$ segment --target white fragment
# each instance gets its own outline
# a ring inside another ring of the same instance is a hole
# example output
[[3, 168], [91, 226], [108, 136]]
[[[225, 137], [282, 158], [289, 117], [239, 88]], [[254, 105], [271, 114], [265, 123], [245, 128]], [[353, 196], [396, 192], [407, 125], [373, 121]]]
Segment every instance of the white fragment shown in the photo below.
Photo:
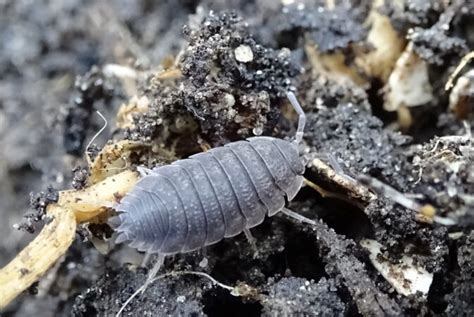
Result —
[[178, 296], [177, 298], [177, 302], [182, 303], [184, 303], [186, 299], [186, 297], [184, 296]]
[[208, 265], [208, 260], [205, 256], [199, 263], [199, 266], [202, 268], [206, 268]]
[[450, 94], [449, 99], [449, 109], [458, 114], [461, 118], [471, 111], [472, 104], [469, 97], [473, 94], [474, 88], [474, 68], [458, 79]]
[[231, 94], [227, 93], [224, 95], [224, 99], [226, 106], [230, 108], [231, 107], [235, 105], [235, 97]]
[[452, 226], [457, 224], [457, 221], [453, 219], [445, 217], [435, 216], [433, 216], [433, 221], [434, 221], [442, 225], [447, 226]]
[[388, 111], [396, 111], [401, 107], [415, 107], [428, 103], [433, 100], [432, 87], [429, 81], [428, 72], [428, 66], [426, 62], [419, 57], [413, 49], [413, 44], [409, 43], [407, 47], [396, 63], [394, 70], [390, 75], [385, 89], [386, 91], [384, 109]]
[[281, 2], [283, 6], [287, 6], [292, 4], [296, 1], [294, 0], [281, 0]]
[[138, 72], [134, 69], [130, 67], [117, 64], [111, 64], [106, 64], [102, 69], [104, 73], [107, 77], [112, 77], [114, 76], [120, 78], [130, 78], [134, 79], [138, 77]]
[[235, 57], [237, 61], [245, 63], [250, 62], [255, 58], [251, 49], [248, 45], [239, 45], [234, 51]]
[[355, 61], [356, 65], [363, 69], [364, 73], [370, 77], [376, 77], [386, 83], [392, 71], [397, 60], [403, 52], [405, 45], [405, 40], [403, 36], [395, 30], [389, 17], [380, 12], [380, 8], [382, 7], [383, 1], [374, 1], [372, 9], [365, 23], [371, 26], [366, 41], [374, 48], [371, 50], [358, 52]]
[[263, 128], [261, 127], [254, 127], [252, 131], [254, 135], [258, 136], [262, 135], [263, 131]]
[[460, 238], [464, 235], [464, 232], [460, 231], [459, 232], [455, 232], [451, 233], [448, 234], [449, 238], [453, 240], [456, 240]]
[[375, 240], [367, 239], [361, 240], [361, 245], [369, 251], [369, 257], [373, 265], [381, 274], [394, 288], [399, 294], [406, 296], [415, 294], [416, 292], [420, 292], [426, 296], [433, 281], [433, 275], [420, 266], [415, 264], [413, 258], [407, 255], [402, 256], [398, 264], [393, 264], [382, 256], [381, 251], [382, 245]]

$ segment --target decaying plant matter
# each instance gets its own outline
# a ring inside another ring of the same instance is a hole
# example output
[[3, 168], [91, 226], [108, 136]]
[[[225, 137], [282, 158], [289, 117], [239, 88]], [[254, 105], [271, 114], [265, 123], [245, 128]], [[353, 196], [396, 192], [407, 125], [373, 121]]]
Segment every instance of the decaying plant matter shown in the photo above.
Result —
[[59, 198], [58, 203], [50, 204], [46, 210], [47, 223], [38, 236], [25, 249], [21, 251], [15, 259], [0, 270], [0, 308], [4, 308], [8, 303], [38, 280], [68, 249], [73, 241], [78, 223], [97, 221], [101, 218], [105, 219], [104, 213], [134, 185], [138, 179], [137, 172], [125, 171], [104, 180], [79, 191], [69, 190], [58, 192]]

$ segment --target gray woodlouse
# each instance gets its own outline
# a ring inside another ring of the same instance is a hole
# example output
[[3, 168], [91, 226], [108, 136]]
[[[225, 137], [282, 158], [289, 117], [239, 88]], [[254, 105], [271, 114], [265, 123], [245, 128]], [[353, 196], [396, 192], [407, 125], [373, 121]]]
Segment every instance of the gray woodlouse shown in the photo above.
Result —
[[261, 223], [266, 215], [271, 216], [280, 211], [299, 220], [308, 221], [307, 219], [285, 208], [285, 195], [289, 201], [293, 199], [303, 184], [303, 174], [305, 170], [304, 158], [299, 154], [298, 145], [302, 139], [306, 116], [292, 92], [286, 94], [299, 116], [299, 120], [295, 140], [291, 142], [272, 137], [252, 137], [242, 141], [233, 142], [152, 170], [139, 181], [135, 186], [121, 201], [115, 209], [119, 212], [119, 225], [116, 229], [117, 235], [116, 243], [130, 241], [129, 245], [141, 251], [163, 255], [192, 251], [216, 243], [224, 238], [232, 237]]

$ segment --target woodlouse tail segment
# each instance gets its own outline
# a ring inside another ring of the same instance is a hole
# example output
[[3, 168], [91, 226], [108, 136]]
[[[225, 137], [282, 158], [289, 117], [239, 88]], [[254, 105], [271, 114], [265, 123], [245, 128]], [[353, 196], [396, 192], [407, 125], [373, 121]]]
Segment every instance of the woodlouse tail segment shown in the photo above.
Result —
[[301, 188], [303, 184], [304, 180], [304, 177], [302, 176], [296, 176], [295, 179], [290, 188], [287, 189], [286, 193], [289, 201], [293, 200]]
[[[135, 239], [129, 243], [129, 247], [137, 249], [140, 251], [147, 251], [145, 247], [145, 243], [137, 239]], [[129, 239], [125, 240], [123, 241], [129, 241]]]
[[306, 122], [306, 116], [301, 106], [293, 92], [287, 92], [287, 97], [289, 100], [294, 109], [297, 113], [299, 117], [297, 131], [295, 137], [295, 143], [298, 144], [300, 143], [302, 139], [304, 134], [304, 130]]
[[118, 234], [115, 240], [116, 245], [117, 244], [121, 244], [122, 243], [130, 240], [127, 234], [128, 233], [122, 232]]
[[115, 239], [115, 243], [118, 244], [135, 239], [132, 235], [133, 230], [129, 224], [123, 221], [123, 219], [119, 216], [114, 216], [109, 219], [108, 223], [117, 233], [117, 235]]
[[108, 221], [109, 226], [113, 229], [115, 230], [120, 226], [122, 222], [119, 216], [113, 216], [115, 217], [111, 217]]

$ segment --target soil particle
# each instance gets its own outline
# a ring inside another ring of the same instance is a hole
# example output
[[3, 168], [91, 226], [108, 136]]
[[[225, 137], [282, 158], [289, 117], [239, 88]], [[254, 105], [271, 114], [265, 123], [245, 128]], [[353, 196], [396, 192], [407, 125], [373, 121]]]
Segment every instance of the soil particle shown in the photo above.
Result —
[[59, 198], [57, 190], [50, 186], [49, 186], [46, 191], [42, 191], [36, 194], [32, 193], [30, 195], [30, 207], [38, 212], [39, 215], [44, 215], [47, 207], [50, 203], [54, 203], [58, 201]]
[[472, 19], [474, 7], [472, 1], [460, 0], [452, 1], [449, 5], [443, 1], [439, 0], [433, 1], [409, 0], [404, 2], [403, 8], [397, 8], [389, 2], [386, 2], [383, 11], [387, 13], [391, 17], [393, 25], [402, 32], [408, 31], [407, 38], [413, 42], [415, 52], [430, 64], [438, 67], [446, 64], [450, 65], [468, 51], [468, 47], [472, 46], [466, 33], [470, 31], [464, 26]]
[[[196, 316], [206, 316], [203, 311], [203, 307], [201, 303], [204, 291], [210, 287], [212, 287], [208, 281], [202, 278], [179, 276], [181, 277], [165, 277], [149, 285], [146, 291], [134, 300], [130, 302], [123, 312], [123, 316], [147, 315]], [[97, 285], [88, 289], [82, 294], [76, 298], [72, 312], [72, 316], [111, 315], [116, 314], [125, 302], [137, 289], [143, 285], [146, 279], [146, 272], [140, 270], [133, 272], [126, 267], [119, 269], [111, 269], [97, 281]]]
[[397, 149], [409, 141], [409, 137], [403, 136], [399, 133], [384, 130], [382, 121], [372, 115], [366, 110], [353, 103], [345, 103], [339, 104], [334, 108], [307, 103], [307, 108], [311, 105], [314, 109], [307, 110], [308, 129], [306, 130], [304, 139], [315, 153], [331, 153], [347, 174], [352, 175], [357, 175], [361, 173], [379, 177], [384, 180], [389, 180], [392, 185], [403, 186], [405, 181], [398, 173], [401, 169], [405, 158]]
[[362, 88], [350, 82], [348, 82], [343, 85], [322, 75], [316, 75], [311, 74], [304, 77], [299, 87], [299, 89], [301, 100], [309, 108], [313, 108], [315, 112], [319, 107], [324, 106], [328, 108], [333, 108], [340, 104], [353, 104], [365, 110], [370, 113], [371, 106], [368, 99], [369, 97], [366, 91]]
[[[149, 88], [150, 100], [154, 100], [148, 112], [136, 120], [136, 128], [127, 132], [127, 137], [149, 141], [157, 134], [160, 123], [155, 119], [160, 117], [162, 121], [174, 118], [168, 125], [175, 129], [176, 117], [188, 122], [190, 117], [197, 122], [202, 132], [213, 144], [244, 137], [263, 134], [271, 127], [278, 116], [284, 93], [293, 87], [293, 79], [300, 74], [301, 68], [291, 57], [288, 49], [276, 50], [262, 46], [249, 34], [247, 25], [236, 13], [210, 13], [196, 26], [189, 25], [184, 28], [187, 44], [182, 53], [179, 64], [183, 77], [171, 85], [155, 79]], [[235, 56], [235, 50], [240, 47], [246, 47], [253, 55], [252, 59], [241, 63]]]
[[311, 281], [301, 278], [290, 277], [292, 278], [284, 278], [274, 283], [271, 280], [267, 286], [268, 294], [264, 301], [264, 307], [262, 316], [289, 315], [322, 316], [345, 316], [346, 308], [344, 304], [337, 294], [337, 289], [335, 281], [322, 278], [317, 282]]
[[418, 0], [405, 0], [401, 8], [391, 1], [385, 1], [382, 11], [390, 17], [395, 28], [401, 32], [405, 32], [412, 26], [428, 27], [434, 24], [438, 19], [439, 15], [443, 12], [444, 4], [442, 0], [434, 0], [430, 1]]
[[77, 190], [84, 188], [87, 184], [87, 183], [89, 176], [89, 171], [86, 167], [77, 166], [72, 170], [73, 174], [72, 187]]
[[473, 265], [474, 261], [474, 231], [472, 230], [468, 232], [460, 239], [456, 243], [459, 248], [457, 252], [457, 263], [455, 271], [450, 273], [455, 277], [453, 285], [453, 292], [447, 296], [448, 305], [446, 311], [447, 314], [453, 316], [460, 316], [462, 315], [469, 316], [474, 314], [474, 308], [472, 304], [474, 296], [474, 269]]
[[33, 213], [27, 213], [24, 217], [23, 221], [19, 224], [15, 225], [15, 228], [26, 231], [30, 233], [34, 233], [36, 229], [36, 225], [35, 224], [45, 219], [46, 213], [46, 209], [49, 204], [57, 202], [59, 198], [58, 191], [51, 186], [49, 186], [46, 191], [42, 191], [38, 193], [30, 193], [30, 208], [33, 209]]
[[67, 109], [67, 114], [64, 123], [64, 147], [67, 153], [72, 155], [81, 156], [84, 151], [84, 144], [91, 121], [91, 116], [93, 113], [95, 103], [102, 100], [106, 100], [112, 96], [112, 86], [108, 85], [104, 75], [97, 67], [94, 67], [83, 76], [77, 76], [75, 84], [76, 93], [71, 104]]
[[322, 245], [322, 255], [326, 264], [325, 270], [329, 276], [335, 278], [339, 285], [344, 285], [344, 289], [349, 293], [352, 299], [356, 304], [359, 312], [363, 315], [389, 315], [393, 316], [400, 315], [402, 311], [401, 307], [385, 293], [381, 291], [369, 276], [366, 266], [355, 255], [360, 254], [358, 248], [351, 239], [347, 239], [338, 235], [324, 223], [318, 222], [314, 231], [311, 232]]
[[407, 38], [412, 41], [414, 45], [413, 47], [415, 52], [427, 62], [439, 66], [444, 65], [448, 61], [454, 61], [467, 52], [467, 48], [466, 41], [460, 37], [449, 35], [449, 25], [450, 21], [445, 21], [449, 19], [444, 12], [437, 24], [428, 29], [417, 27], [410, 31]]
[[424, 202], [430, 203], [437, 208], [438, 214], [446, 216], [461, 217], [458, 223], [462, 226], [470, 226], [473, 222], [474, 215], [471, 210], [472, 204], [469, 199], [474, 194], [474, 190], [472, 185], [474, 180], [474, 157], [471, 142], [467, 137], [466, 131], [462, 131], [464, 135], [436, 138], [420, 147], [413, 153], [408, 154], [414, 164], [406, 167], [407, 172], [412, 174], [407, 178], [412, 181], [407, 183], [411, 192], [422, 194]]
[[421, 223], [416, 221], [415, 212], [397, 205], [384, 199], [379, 199], [367, 207], [366, 211], [373, 225], [376, 238], [385, 247], [383, 255], [395, 262], [402, 254], [413, 252], [417, 253], [416, 260], [430, 272], [437, 272], [442, 271], [445, 264], [445, 259], [449, 252], [447, 244], [447, 230], [444, 226], [433, 229], [431, 225]]
[[414, 45], [414, 51], [426, 61], [432, 64], [439, 66], [443, 65], [447, 61], [452, 61], [457, 59], [451, 57], [461, 57], [467, 50], [466, 41], [457, 37], [450, 37], [438, 27], [435, 27], [428, 29], [415, 28], [409, 35], [409, 39], [413, 41]]
[[271, 24], [282, 44], [285, 44], [284, 39], [291, 39], [292, 47], [297, 43], [298, 38], [302, 39], [306, 37], [314, 42], [320, 51], [325, 53], [348, 48], [351, 44], [361, 42], [366, 38], [367, 31], [361, 22], [365, 19], [367, 12], [367, 6], [368, 2], [361, 1], [357, 4], [349, 4], [349, 2], [342, 1], [330, 9], [324, 6], [324, 1], [299, 1], [299, 2], [285, 6], [279, 15], [271, 19]]

